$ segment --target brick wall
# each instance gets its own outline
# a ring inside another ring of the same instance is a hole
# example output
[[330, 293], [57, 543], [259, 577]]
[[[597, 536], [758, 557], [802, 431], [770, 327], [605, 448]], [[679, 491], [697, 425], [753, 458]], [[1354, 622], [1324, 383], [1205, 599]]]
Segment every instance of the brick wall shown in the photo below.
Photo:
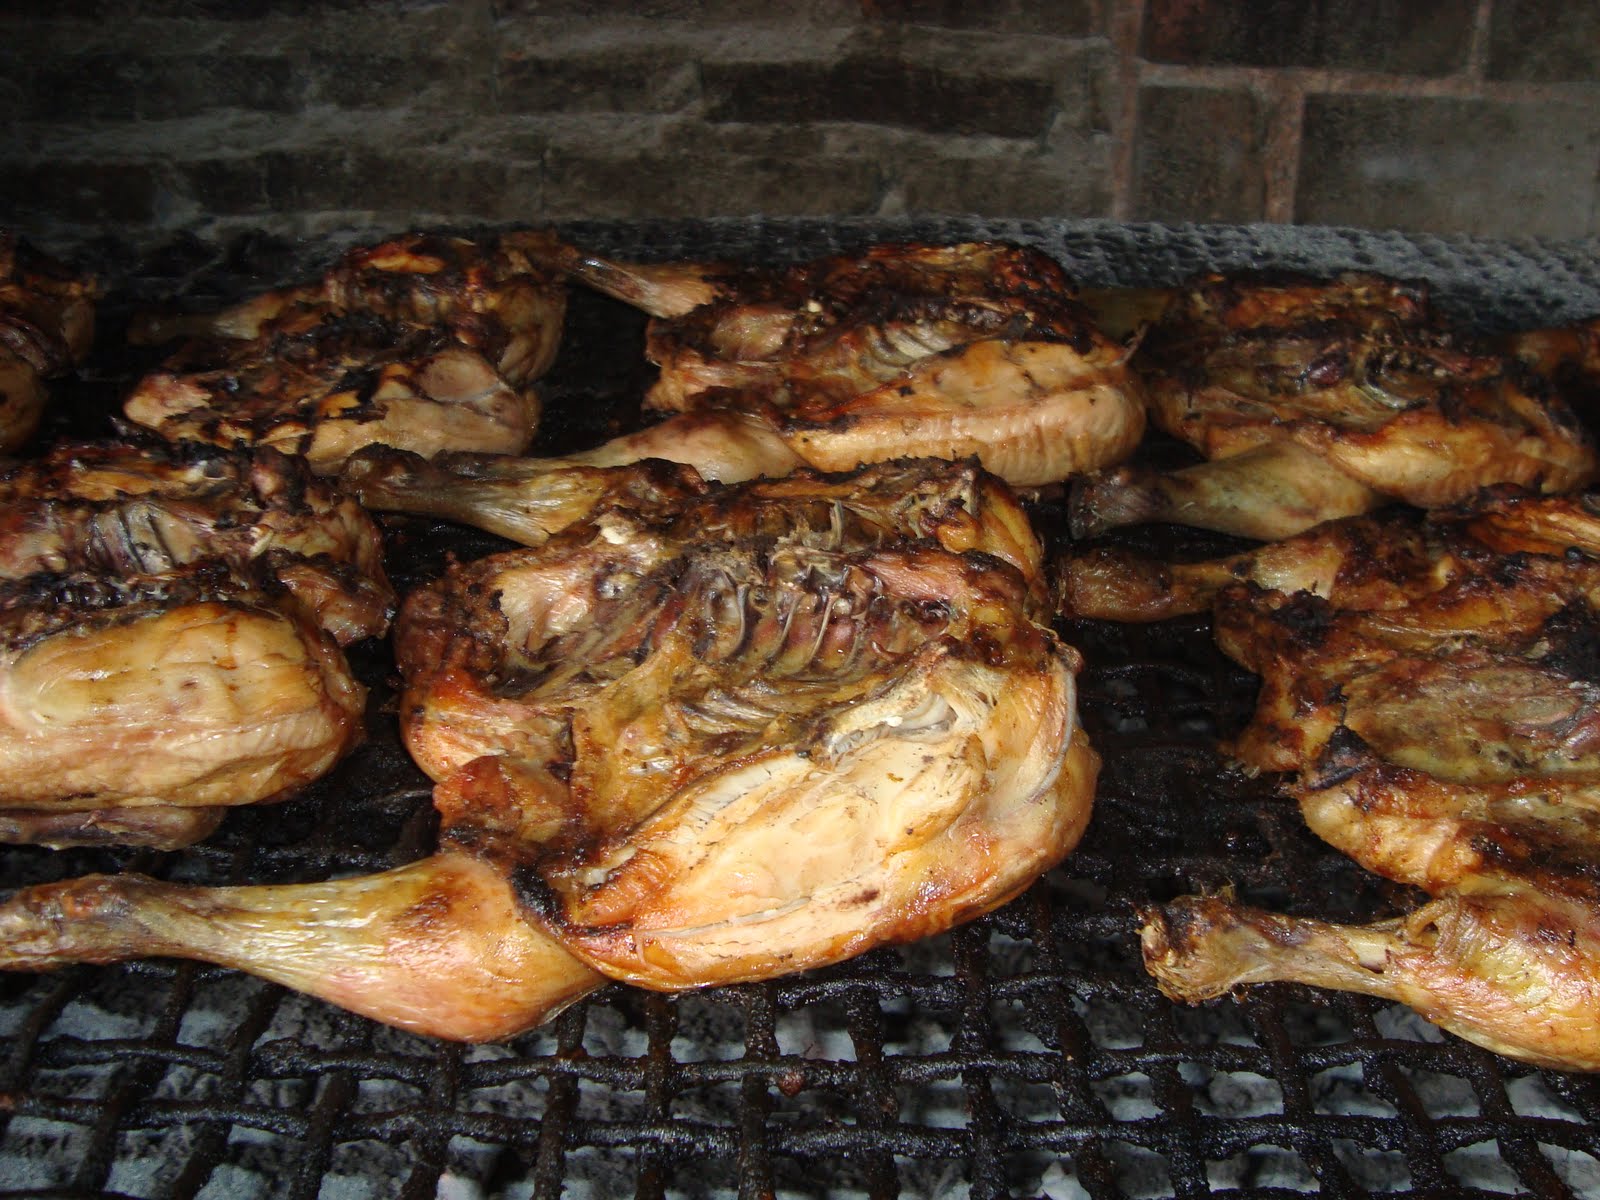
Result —
[[107, 229], [135, 240], [259, 227], [286, 234], [402, 225], [666, 216], [978, 214], [1227, 222], [1292, 222], [1571, 238], [1600, 232], [1600, 4], [1585, 0], [829, 0], [795, 6], [763, 0], [594, 0], [557, 6], [532, 0], [8, 0], [0, 19], [0, 218], [59, 246]]

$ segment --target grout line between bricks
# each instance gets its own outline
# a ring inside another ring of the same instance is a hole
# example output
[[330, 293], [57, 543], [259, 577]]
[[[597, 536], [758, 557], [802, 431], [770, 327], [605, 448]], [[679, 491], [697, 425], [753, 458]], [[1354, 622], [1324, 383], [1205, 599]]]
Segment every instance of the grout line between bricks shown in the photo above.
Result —
[[1144, 66], [1138, 57], [1139, 43], [1144, 14], [1144, 0], [1106, 0], [1112, 6], [1108, 26], [1116, 59], [1118, 100], [1112, 166], [1111, 217], [1117, 220], [1129, 220], [1132, 214], [1138, 123], [1139, 96]]

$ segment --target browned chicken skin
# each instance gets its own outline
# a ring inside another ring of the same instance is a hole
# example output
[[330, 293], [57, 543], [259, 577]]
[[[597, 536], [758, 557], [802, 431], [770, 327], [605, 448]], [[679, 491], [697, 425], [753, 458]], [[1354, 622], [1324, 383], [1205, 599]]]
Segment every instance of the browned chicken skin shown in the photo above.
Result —
[[138, 384], [125, 403], [126, 417], [173, 440], [192, 439], [230, 447], [270, 446], [306, 456], [319, 473], [333, 474], [355, 449], [377, 442], [427, 454], [451, 450], [515, 453], [527, 448], [537, 427], [540, 400], [530, 384], [546, 370], [556, 354], [566, 299], [553, 259], [556, 243], [543, 234], [509, 234], [483, 245], [462, 239], [413, 234], [349, 252], [317, 282], [271, 292], [222, 313], [146, 323], [137, 333], [151, 340], [182, 332], [199, 335]]
[[95, 284], [18, 241], [14, 235], [0, 228], [0, 455], [19, 450], [37, 430], [46, 404], [45, 380], [85, 358], [93, 341]]
[[1143, 379], [1154, 424], [1197, 449], [1207, 462], [1165, 474], [1123, 469], [1081, 481], [1072, 499], [1073, 530], [1083, 537], [1130, 522], [1167, 521], [1262, 539], [1287, 537], [1329, 519], [1364, 513], [1395, 499], [1426, 507], [1461, 503], [1482, 487], [1505, 484], [1553, 493], [1579, 487], [1595, 475], [1594, 449], [1563, 397], [1521, 362], [1448, 333], [1429, 315], [1425, 294], [1412, 286], [1355, 275], [1328, 284], [1268, 283], [1213, 277], [1174, 292], [1163, 305], [1134, 305], [1108, 294], [1093, 298], [1122, 321], [1126, 309], [1157, 312], [1132, 361]]
[[[573, 277], [653, 313], [646, 351], [661, 373], [645, 399], [647, 407], [667, 413], [737, 413], [759, 418], [800, 463], [831, 472], [900, 456], [977, 457], [987, 469], [1017, 486], [1035, 486], [1118, 461], [1135, 447], [1145, 423], [1136, 385], [1123, 365], [1127, 352], [1096, 330], [1058, 264], [1038, 251], [994, 243], [950, 245], [893, 244], [781, 268], [697, 264], [629, 265], [574, 253], [567, 265]], [[670, 446], [680, 423], [669, 419], [641, 456], [677, 459]], [[686, 457], [705, 474], [731, 478]]]
[[609, 978], [668, 990], [791, 972], [936, 931], [1002, 904], [1070, 850], [1085, 828], [1098, 761], [1075, 719], [1075, 656], [1045, 628], [1038, 546], [1009, 492], [968, 465], [923, 462], [881, 465], [851, 479], [810, 475], [630, 502], [626, 488], [542, 545], [458, 566], [408, 598], [397, 632], [406, 742], [437, 783], [444, 847], [423, 863], [363, 879], [270, 888], [206, 889], [103, 876], [25, 890], [0, 907], [0, 966], [19, 970], [156, 953], [204, 958], [262, 974], [412, 1030], [461, 1039], [502, 1038], [530, 1026]]
[[1235, 583], [1216, 597], [1217, 641], [1229, 655], [1264, 676], [1256, 714], [1232, 750], [1250, 768], [1292, 773], [1286, 786], [1314, 833], [1377, 874], [1425, 890], [1433, 901], [1402, 918], [1358, 929], [1262, 912], [1224, 897], [1191, 897], [1148, 913], [1143, 934], [1147, 964], [1170, 995], [1195, 1002], [1252, 982], [1281, 979], [1360, 991], [1405, 1002], [1439, 1025], [1505, 1054], [1566, 1069], [1600, 1070], [1600, 894], [1595, 884], [1600, 854], [1600, 507], [1589, 497], [1500, 497], [1477, 513], [1455, 514], [1400, 531], [1390, 588], [1362, 587], [1362, 567], [1323, 596]]
[[226, 807], [284, 797], [325, 773], [361, 737], [365, 690], [353, 679], [338, 645], [385, 632], [394, 598], [383, 573], [379, 532], [360, 508], [273, 450], [242, 457], [203, 447], [150, 450], [98, 444], [58, 446], [42, 458], [0, 471], [0, 689], [6, 698], [0, 728], [0, 839], [57, 845], [119, 841], [170, 846], [190, 842], [214, 828]]

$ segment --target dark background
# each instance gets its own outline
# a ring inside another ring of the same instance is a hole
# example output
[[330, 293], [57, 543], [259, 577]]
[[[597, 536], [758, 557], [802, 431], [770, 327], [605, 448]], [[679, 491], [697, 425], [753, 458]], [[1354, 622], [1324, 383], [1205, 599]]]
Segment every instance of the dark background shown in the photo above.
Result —
[[108, 229], [138, 243], [185, 231], [220, 240], [243, 228], [290, 235], [448, 223], [761, 214], [896, 217], [913, 214], [1336, 225], [1432, 232], [1573, 238], [1600, 234], [1600, 4], [1554, 0], [1197, 0], [828, 0], [793, 6], [762, 0], [542, 3], [531, 0], [277, 0], [10, 0], [0, 21], [0, 218], [61, 249]]

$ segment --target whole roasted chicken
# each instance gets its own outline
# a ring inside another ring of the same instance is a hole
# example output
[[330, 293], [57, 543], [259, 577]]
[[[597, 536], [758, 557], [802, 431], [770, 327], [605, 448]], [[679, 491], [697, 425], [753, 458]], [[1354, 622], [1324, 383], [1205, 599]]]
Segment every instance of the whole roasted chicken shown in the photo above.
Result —
[[14, 234], [0, 228], [0, 454], [14, 453], [37, 431], [46, 403], [46, 380], [85, 358], [93, 340], [96, 285], [20, 241]]
[[756, 979], [837, 961], [878, 945], [921, 937], [999, 906], [1069, 851], [1084, 831], [1098, 762], [1075, 718], [1075, 655], [1046, 628], [1038, 544], [1010, 492], [970, 464], [906, 460], [839, 477], [810, 474], [731, 487], [683, 481], [673, 495], [631, 499], [625, 487], [542, 545], [455, 566], [408, 598], [396, 629], [405, 743], [436, 783], [443, 846], [434, 857], [380, 876], [292, 886], [206, 889], [131, 877], [94, 877], [24, 890], [0, 907], [0, 965], [16, 970], [159, 953], [202, 958], [256, 972], [408, 1029], [459, 1039], [499, 1039], [531, 1026], [609, 978], [663, 990]]
[[352, 676], [340, 645], [385, 632], [395, 599], [383, 573], [379, 532], [360, 507], [273, 450], [243, 456], [198, 446], [150, 450], [109, 444], [68, 444], [0, 473], [0, 685], [0, 840], [66, 845], [113, 841], [164, 846], [184, 845], [212, 831], [228, 807], [285, 797], [323, 774], [362, 737], [365, 690]]
[[1216, 635], [1225, 652], [1264, 677], [1255, 718], [1232, 748], [1251, 769], [1289, 772], [1286, 789], [1315, 833], [1371, 871], [1426, 892], [1431, 900], [1402, 917], [1359, 928], [1261, 911], [1225, 895], [1190, 897], [1148, 912], [1142, 933], [1146, 964], [1168, 994], [1194, 1003], [1251, 983], [1285, 979], [1401, 1000], [1443, 1027], [1504, 1054], [1563, 1069], [1600, 1070], [1600, 823], [1600, 507], [1592, 497], [1499, 497], [1480, 510], [1396, 529], [1389, 585], [1376, 588], [1361, 570], [1333, 578], [1326, 595], [1237, 583], [1216, 598]]
[[544, 233], [509, 233], [490, 243], [416, 233], [349, 252], [317, 282], [270, 292], [217, 314], [147, 320], [136, 332], [145, 341], [186, 334], [192, 338], [136, 386], [123, 407], [127, 418], [172, 440], [199, 440], [230, 447], [270, 446], [306, 456], [319, 473], [333, 474], [354, 449], [376, 442], [428, 454], [450, 449], [516, 453], [528, 447], [538, 424], [540, 401], [532, 385], [555, 357], [564, 315], [566, 291], [553, 261], [556, 243]]
[[1155, 425], [1197, 449], [1206, 462], [1167, 473], [1123, 467], [1079, 481], [1070, 503], [1073, 531], [1083, 537], [1133, 522], [1166, 521], [1261, 539], [1283, 538], [1330, 519], [1364, 513], [1397, 499], [1426, 508], [1461, 503], [1483, 487], [1508, 484], [1552, 494], [1581, 486], [1594, 476], [1597, 461], [1591, 440], [1561, 395], [1521, 360], [1443, 330], [1419, 287], [1368, 276], [1349, 276], [1327, 284], [1215, 277], [1169, 292], [1091, 296], [1113, 329], [1130, 323], [1129, 310], [1152, 317], [1134, 356]]

